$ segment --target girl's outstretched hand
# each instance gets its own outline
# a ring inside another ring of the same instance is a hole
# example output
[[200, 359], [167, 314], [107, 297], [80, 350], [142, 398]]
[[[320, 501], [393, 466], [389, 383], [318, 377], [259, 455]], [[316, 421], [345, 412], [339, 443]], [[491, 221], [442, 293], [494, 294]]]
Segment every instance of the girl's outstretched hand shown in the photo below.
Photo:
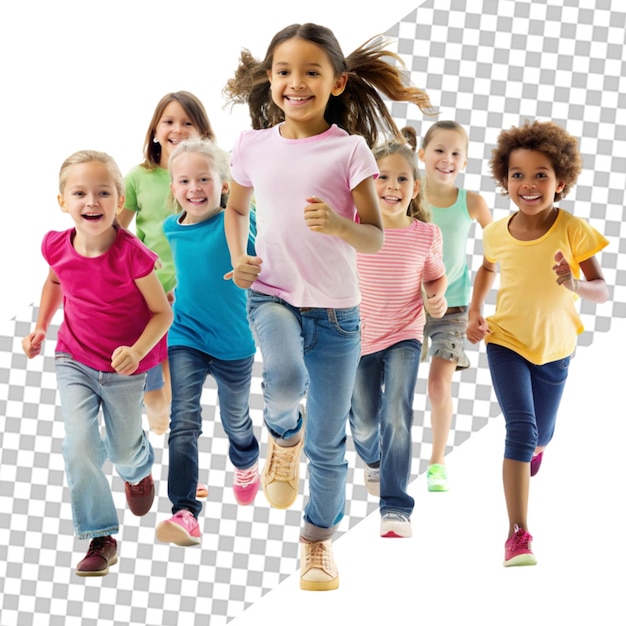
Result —
[[224, 275], [225, 280], [231, 280], [239, 287], [243, 289], [249, 288], [257, 279], [261, 271], [262, 261], [259, 257], [253, 256], [243, 256], [232, 270]]
[[35, 330], [27, 336], [22, 339], [22, 347], [25, 354], [30, 359], [40, 354], [43, 343], [46, 337], [46, 333], [42, 330]]
[[484, 339], [490, 331], [486, 320], [480, 315], [474, 315], [470, 313], [469, 316], [468, 325], [466, 331], [466, 336], [471, 343], [475, 344]]
[[570, 265], [565, 258], [562, 252], [558, 251], [554, 257], [555, 263], [552, 268], [557, 277], [557, 284], [562, 285], [571, 291], [577, 291], [577, 280], [573, 277]]

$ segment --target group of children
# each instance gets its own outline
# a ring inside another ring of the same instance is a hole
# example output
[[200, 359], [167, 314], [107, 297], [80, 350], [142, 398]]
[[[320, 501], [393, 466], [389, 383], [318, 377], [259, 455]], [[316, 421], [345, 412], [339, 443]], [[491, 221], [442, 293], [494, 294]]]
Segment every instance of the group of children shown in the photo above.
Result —
[[[571, 189], [582, 167], [575, 139], [551, 122], [528, 123], [500, 134], [490, 165], [494, 177], [519, 210], [494, 224], [483, 197], [455, 186], [467, 160], [468, 136], [456, 122], [434, 121], [418, 148], [414, 129], [398, 130], [379, 94], [413, 103], [428, 113], [428, 94], [406, 82], [398, 58], [376, 37], [345, 57], [332, 31], [316, 24], [293, 24], [275, 35], [262, 62], [244, 50], [235, 75], [224, 88], [229, 102], [249, 105], [252, 128], [241, 133], [230, 154], [219, 148], [201, 102], [186, 91], [166, 95], [156, 108], [145, 139], [145, 161], [123, 179], [112, 158], [100, 152], [80, 151], [61, 166], [58, 203], [74, 220], [74, 228], [46, 235], [41, 249], [50, 266], [34, 331], [22, 341], [28, 358], [38, 354], [55, 311], [64, 305], [55, 361], [66, 434], [63, 449], [76, 535], [91, 542], [75, 573], [102, 577], [117, 560], [118, 519], [103, 465], [108, 457], [124, 481], [129, 509], [143, 516], [154, 502], [153, 449], [142, 427], [142, 405], [154, 433], [170, 431], [168, 489], [173, 515], [156, 526], [158, 540], [191, 546], [202, 541], [198, 518], [207, 487], [198, 483], [198, 439], [202, 431], [201, 392], [208, 374], [216, 380], [220, 413], [234, 470], [233, 491], [238, 504], [251, 505], [261, 487], [271, 506], [288, 509], [298, 496], [301, 451], [308, 457], [309, 490], [300, 537], [302, 590], [337, 589], [339, 580], [331, 542], [345, 511], [347, 427], [364, 464], [367, 491], [380, 497], [381, 537], [410, 537], [414, 500], [409, 494], [414, 389], [426, 341], [431, 359], [428, 384], [433, 440], [427, 482], [430, 492], [448, 489], [444, 457], [452, 414], [451, 382], [455, 370], [469, 367], [463, 340], [485, 341], [494, 388], [507, 425], [503, 478], [510, 525], [505, 546], [505, 565], [535, 564], [526, 518], [530, 475], [536, 473], [553, 430], [570, 358], [582, 328], [575, 304], [578, 297], [604, 302], [609, 294], [595, 255], [609, 242], [585, 222], [553, 205]], [[256, 347], [262, 355], [263, 419], [269, 436], [263, 471], [248, 404]], [[483, 227], [484, 259], [472, 290], [466, 256], [466, 240], [473, 221]], [[495, 314], [483, 319], [482, 309], [498, 265], [501, 275]], [[101, 408], [106, 431], [102, 437], [97, 416]], [[135, 216], [137, 238], [126, 230]]]

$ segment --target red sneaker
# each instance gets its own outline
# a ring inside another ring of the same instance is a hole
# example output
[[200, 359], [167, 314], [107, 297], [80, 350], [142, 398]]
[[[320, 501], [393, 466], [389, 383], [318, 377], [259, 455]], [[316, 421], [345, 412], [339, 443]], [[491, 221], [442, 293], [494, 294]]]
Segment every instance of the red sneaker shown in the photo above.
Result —
[[244, 470], [236, 469], [233, 484], [233, 489], [235, 498], [238, 504], [245, 506], [253, 503], [260, 486], [260, 480], [257, 462], [251, 468]]
[[526, 531], [515, 525], [514, 529], [515, 533], [505, 542], [505, 555], [504, 566], [513, 566], [534, 565], [538, 562], [531, 550], [531, 544], [533, 537]]
[[185, 509], [182, 509], [178, 511], [169, 519], [160, 523], [156, 529], [156, 536], [159, 541], [167, 543], [173, 543], [180, 546], [187, 546], [198, 545], [201, 541], [201, 535], [198, 521], [190, 511]]
[[76, 574], [83, 577], [92, 576], [103, 576], [108, 574], [110, 566], [117, 563], [117, 541], [111, 536], [92, 538], [87, 554], [78, 564], [76, 568]]
[[155, 492], [153, 479], [151, 473], [135, 485], [125, 481], [125, 493], [128, 506], [132, 513], [137, 516], [142, 516], [148, 513], [153, 503]]

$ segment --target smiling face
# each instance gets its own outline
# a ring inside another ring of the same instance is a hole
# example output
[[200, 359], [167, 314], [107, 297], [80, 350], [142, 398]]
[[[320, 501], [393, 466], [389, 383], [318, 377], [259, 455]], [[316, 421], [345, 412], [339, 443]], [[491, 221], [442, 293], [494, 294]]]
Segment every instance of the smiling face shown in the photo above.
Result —
[[160, 166], [166, 168], [172, 151], [181, 141], [193, 137], [200, 136], [192, 121], [181, 104], [177, 101], [173, 99], [165, 108], [155, 128], [155, 138], [161, 146]]
[[77, 234], [82, 237], [93, 239], [106, 234], [110, 234], [117, 212], [123, 207], [124, 197], [119, 194], [113, 177], [107, 165], [99, 161], [89, 161], [72, 165], [66, 170], [62, 191], [58, 197], [59, 204], [62, 210], [70, 215], [75, 222]]
[[347, 78], [345, 75], [337, 76], [329, 57], [323, 48], [307, 40], [295, 37], [282, 42], [275, 48], [272, 59], [272, 67], [267, 73], [271, 86], [272, 101], [285, 113], [285, 131], [294, 133], [295, 137], [317, 134], [329, 127], [323, 116], [329, 99], [332, 95], [338, 95], [344, 90]]
[[467, 152], [466, 139], [463, 133], [453, 129], [438, 128], [433, 134], [426, 146], [418, 151], [419, 157], [424, 163], [426, 176], [429, 182], [446, 186], [453, 186], [457, 177], [467, 164]]
[[222, 195], [228, 192], [228, 183], [223, 180], [211, 160], [205, 155], [194, 152], [187, 151], [175, 156], [170, 165], [172, 181], [171, 186], [172, 194], [185, 213], [183, 223], [199, 223], [219, 213], [222, 209], [220, 204]]
[[410, 203], [417, 195], [419, 190], [419, 180], [415, 179], [410, 165], [401, 154], [393, 153], [378, 160], [379, 174], [375, 183], [384, 227], [389, 228], [407, 227], [413, 220], [406, 214]]
[[561, 192], [565, 183], [557, 180], [551, 161], [542, 153], [534, 150], [524, 149], [517, 149], [512, 151], [509, 157], [507, 188], [513, 202], [525, 215], [537, 215], [544, 211], [552, 209], [556, 193]]

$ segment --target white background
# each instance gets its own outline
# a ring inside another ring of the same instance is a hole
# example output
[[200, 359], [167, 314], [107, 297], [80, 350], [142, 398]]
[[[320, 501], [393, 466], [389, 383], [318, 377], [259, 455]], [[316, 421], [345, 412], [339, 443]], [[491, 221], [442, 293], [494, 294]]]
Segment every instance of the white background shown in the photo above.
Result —
[[3, 148], [0, 152], [0, 173], [3, 189], [0, 216], [0, 264], [4, 294], [0, 301], [0, 321], [8, 319], [38, 299], [46, 268], [40, 254], [40, 243], [45, 231], [72, 227], [69, 217], [60, 213], [56, 200], [59, 168], [64, 159], [78, 149], [104, 150], [114, 157], [124, 174], [142, 160], [143, 141], [156, 104], [165, 93], [184, 89], [193, 92], [204, 103], [219, 143], [228, 151], [239, 132], [250, 124], [246, 105], [224, 108], [222, 89], [237, 67], [241, 48], [246, 48], [262, 59], [273, 34], [291, 23], [317, 22], [333, 29], [346, 55], [371, 36], [387, 30], [420, 4], [414, 0], [394, 0], [392, 10], [373, 10], [356, 1], [330, 2], [326, 0], [311, 2], [176, 0], [111, 0], [104, 2], [66, 0], [29, 2], [2, 2], [0, 6], [0, 91], [0, 114]]
[[[238, 625], [254, 624], [389, 623], [490, 624], [624, 624], [622, 565], [626, 558], [621, 520], [624, 497], [624, 453], [623, 355], [626, 338], [624, 320], [613, 320], [612, 331], [595, 337], [592, 347], [581, 349], [573, 363], [555, 439], [532, 486], [530, 521], [540, 565], [511, 571], [501, 567], [506, 524], [500, 477], [503, 430], [500, 422], [483, 429], [449, 456], [453, 490], [448, 494], [427, 494], [421, 477], [412, 487], [417, 500], [412, 541], [378, 539], [376, 515], [367, 519], [335, 544], [342, 583], [338, 593], [299, 593], [297, 577], [288, 580], [233, 622]], [[420, 4], [414, 0], [399, 0], [379, 6], [357, 2], [211, 2], [207, 0], [110, 0], [106, 2], [42, 1], [1, 3], [0, 88], [2, 210], [0, 214], [0, 264], [3, 287], [0, 302], [0, 320], [7, 320], [37, 300], [46, 270], [38, 249], [45, 231], [70, 227], [69, 218], [59, 212], [56, 201], [58, 169], [64, 158], [77, 149], [94, 148], [112, 153], [124, 173], [142, 159], [143, 139], [155, 105], [165, 92], [186, 89], [201, 97], [221, 145], [227, 150], [240, 130], [250, 125], [247, 110], [241, 105], [232, 112], [223, 109], [222, 88], [235, 69], [242, 46], [262, 57], [273, 33], [292, 22], [316, 21], [333, 29], [347, 54], [373, 34], [387, 30]]]

